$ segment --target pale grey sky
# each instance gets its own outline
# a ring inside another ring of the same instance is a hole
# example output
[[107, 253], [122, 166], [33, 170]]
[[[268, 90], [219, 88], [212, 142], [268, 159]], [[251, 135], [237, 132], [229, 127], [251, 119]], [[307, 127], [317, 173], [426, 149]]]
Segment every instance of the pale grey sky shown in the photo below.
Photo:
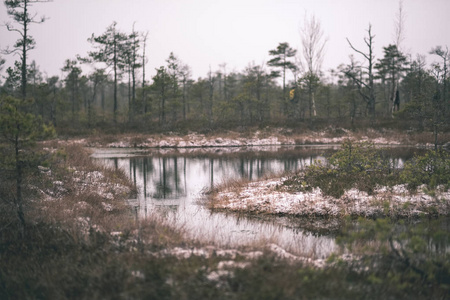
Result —
[[[301, 47], [299, 29], [306, 14], [315, 16], [321, 23], [324, 32], [328, 39], [323, 67], [324, 71], [335, 68], [341, 63], [349, 63], [348, 56], [353, 53], [346, 40], [347, 36], [358, 49], [365, 50], [363, 39], [370, 22], [375, 36], [376, 58], [382, 57], [382, 47], [393, 42], [395, 17], [398, 10], [399, 0], [55, 0], [49, 3], [35, 4], [32, 10], [50, 18], [42, 25], [32, 25], [30, 32], [37, 42], [37, 47], [30, 52], [30, 61], [34, 59], [43, 71], [49, 76], [56, 75], [60, 76], [64, 61], [79, 54], [83, 56], [92, 48], [87, 40], [92, 34], [99, 35], [114, 21], [118, 21], [118, 28], [129, 33], [134, 22], [137, 31], [149, 31], [148, 46], [148, 78], [156, 73], [154, 69], [164, 64], [171, 51], [191, 67], [194, 79], [206, 76], [210, 66], [213, 71], [218, 70], [219, 64], [227, 63], [227, 71], [241, 71], [253, 60], [257, 65], [269, 60], [268, 51], [275, 48], [281, 42], [287, 42], [296, 49]], [[428, 53], [432, 47], [439, 45], [450, 45], [450, 0], [402, 0], [405, 14], [405, 38], [403, 48], [412, 55]], [[14, 43], [18, 36], [0, 26], [0, 45], [2, 49]], [[0, 5], [0, 22], [9, 21], [4, 4]], [[7, 65], [11, 65], [16, 57], [4, 56], [7, 60]], [[428, 57], [427, 62], [433, 62], [434, 58]]]

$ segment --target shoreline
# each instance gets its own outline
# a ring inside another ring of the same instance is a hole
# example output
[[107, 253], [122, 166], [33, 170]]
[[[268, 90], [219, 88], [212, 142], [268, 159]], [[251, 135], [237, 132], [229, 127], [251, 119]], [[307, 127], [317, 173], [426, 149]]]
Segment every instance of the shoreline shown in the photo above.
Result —
[[320, 188], [315, 188], [310, 191], [293, 193], [281, 189], [283, 178], [278, 178], [250, 182], [239, 187], [220, 187], [209, 196], [209, 206], [213, 209], [242, 213], [278, 215], [313, 218], [334, 218], [355, 217], [374, 218], [381, 217], [404, 218], [416, 218], [424, 215], [433, 216], [448, 216], [450, 212], [450, 191], [445, 191], [443, 187], [436, 189], [434, 195], [426, 192], [424, 187], [419, 188], [414, 194], [408, 191], [405, 185], [397, 185], [391, 188], [387, 187], [380, 187], [371, 195], [353, 188], [347, 191], [339, 198], [323, 195]]
[[[213, 195], [216, 199], [210, 200], [210, 208], [232, 212], [312, 217], [340, 218], [346, 216], [358, 216], [371, 218], [383, 216], [399, 217], [403, 218], [416, 217], [426, 214], [443, 215], [449, 215], [450, 208], [448, 202], [450, 195], [449, 191], [439, 191], [431, 197], [423, 188], [414, 193], [410, 193], [404, 186], [382, 187], [372, 195], [353, 189], [348, 191], [338, 199], [322, 195], [320, 189], [315, 189], [310, 192], [300, 192], [296, 194], [268, 189], [265, 185], [281, 185], [282, 178], [278, 178], [278, 182], [265, 183], [264, 181], [251, 182], [243, 193], [237, 193], [233, 196], [226, 190]], [[249, 149], [263, 151], [271, 147], [313, 148], [317, 147], [330, 148], [340, 148], [340, 142], [347, 140], [372, 142], [376, 147], [398, 148], [405, 147], [421, 149], [428, 149], [434, 146], [428, 143], [405, 143], [405, 136], [401, 141], [379, 137], [368, 138], [367, 136], [359, 137], [349, 131], [345, 136], [331, 138], [323, 137], [324, 133], [317, 133], [318, 137], [311, 134], [303, 136], [302, 144], [297, 143], [300, 139], [283, 135], [275, 136], [267, 132], [255, 131], [252, 136], [243, 136], [235, 132], [229, 132], [226, 137], [222, 135], [207, 136], [203, 134], [191, 133], [185, 136], [165, 135], [115, 136], [112, 141], [110, 137], [100, 137], [76, 140], [72, 139], [67, 142], [78, 144], [92, 148], [121, 149], [133, 149], [137, 152], [163, 151], [165, 155], [176, 151], [182, 154], [201, 153], [227, 154]], [[232, 151], [225, 151], [231, 147]]]
[[[387, 147], [399, 146], [423, 148], [430, 148], [434, 146], [431, 133], [410, 134], [394, 131], [382, 131], [368, 130], [364, 132], [353, 132], [348, 130], [340, 129], [341, 134], [336, 134], [336, 129], [328, 129], [316, 132], [312, 131], [299, 133], [295, 133], [291, 130], [286, 130], [279, 128], [271, 128], [269, 129], [257, 130], [245, 133], [233, 131], [224, 132], [207, 135], [195, 132], [191, 132], [187, 134], [180, 134], [171, 132], [164, 134], [128, 134], [110, 135], [106, 134], [98, 135], [92, 135], [88, 137], [79, 139], [69, 138], [66, 140], [74, 143], [78, 143], [88, 147], [99, 148], [128, 148], [151, 149], [164, 149], [168, 148], [183, 149], [210, 148], [241, 147], [272, 146], [326, 146], [339, 145], [348, 140], [363, 142], [369, 142], [381, 146], [389, 146]], [[442, 136], [443, 144], [447, 144], [446, 140], [446, 136]]]

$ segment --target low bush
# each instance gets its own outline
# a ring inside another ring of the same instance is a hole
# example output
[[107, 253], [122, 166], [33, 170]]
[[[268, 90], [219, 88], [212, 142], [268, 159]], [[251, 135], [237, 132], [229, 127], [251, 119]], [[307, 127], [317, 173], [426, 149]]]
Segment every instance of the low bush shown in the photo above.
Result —
[[337, 240], [344, 249], [349, 249], [356, 256], [362, 257], [361, 259], [351, 262], [350, 266], [352, 270], [359, 269], [360, 275], [370, 287], [378, 290], [394, 299], [398, 299], [410, 297], [414, 299], [443, 299], [450, 293], [450, 254], [446, 250], [450, 237], [448, 220], [424, 218], [420, 222], [414, 221], [414, 224], [408, 224], [407, 220], [396, 220], [382, 218], [374, 220], [360, 218], [357, 222], [348, 220]]
[[401, 180], [406, 183], [410, 189], [415, 189], [422, 184], [426, 184], [428, 187], [433, 189], [440, 185], [444, 185], [446, 189], [450, 188], [450, 154], [443, 150], [438, 150], [436, 151], [429, 151], [421, 156], [416, 156], [405, 164], [404, 169], [401, 174]]
[[407, 184], [411, 191], [416, 190], [419, 185], [426, 184], [429, 190], [444, 184], [446, 189], [450, 188], [450, 154], [443, 150], [431, 150], [422, 155], [415, 155], [413, 159], [406, 162], [403, 169], [396, 169], [388, 156], [383, 149], [378, 149], [372, 144], [366, 142], [358, 143], [347, 141], [342, 144], [342, 148], [330, 157], [326, 163], [317, 161], [300, 173], [288, 177], [283, 183], [283, 188], [293, 192], [309, 190], [318, 186], [324, 194], [339, 198], [348, 190], [354, 188], [372, 194], [377, 186], [393, 186], [397, 184]]
[[364, 142], [362, 143], [355, 143], [351, 141], [347, 141], [342, 144], [342, 149], [335, 153], [329, 158], [327, 163], [318, 162], [308, 167], [302, 175], [295, 175], [303, 177], [301, 188], [320, 187], [324, 194], [339, 197], [343, 195], [345, 191], [354, 188], [365, 191], [371, 195], [377, 185], [391, 185], [397, 183], [398, 171], [393, 168], [392, 161], [372, 144]]

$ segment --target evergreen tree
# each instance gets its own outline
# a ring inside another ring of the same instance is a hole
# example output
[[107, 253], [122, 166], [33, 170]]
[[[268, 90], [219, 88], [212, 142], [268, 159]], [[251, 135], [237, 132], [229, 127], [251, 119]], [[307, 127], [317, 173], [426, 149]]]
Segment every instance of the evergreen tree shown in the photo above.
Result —
[[434, 82], [434, 78], [427, 72], [425, 60], [423, 56], [418, 55], [417, 59], [412, 62], [409, 67], [401, 84], [401, 88], [405, 90], [405, 104], [398, 114], [403, 120], [414, 121], [414, 126], [421, 130], [425, 129], [427, 121], [427, 111], [431, 106], [429, 102], [433, 95], [435, 83]]
[[3, 201], [12, 202], [14, 208], [20, 223], [21, 237], [25, 235], [26, 221], [24, 210], [24, 198], [23, 194], [24, 182], [24, 173], [27, 167], [29, 167], [32, 156], [28, 151], [38, 137], [47, 134], [54, 134], [53, 128], [43, 125], [37, 117], [27, 111], [32, 101], [19, 99], [9, 96], [2, 96], [0, 99], [0, 144], [2, 151], [0, 162], [0, 169], [10, 171], [15, 182], [15, 193], [11, 196], [13, 201], [8, 201], [5, 199], [0, 199]]
[[170, 76], [164, 66], [162, 66], [158, 69], [156, 69], [157, 73], [153, 78], [152, 88], [158, 96], [159, 100], [159, 119], [160, 125], [166, 125], [166, 103], [169, 87], [170, 89], [171, 83]]
[[71, 113], [71, 117], [73, 122], [75, 119], [75, 114], [79, 109], [79, 99], [80, 101], [79, 95], [80, 81], [81, 69], [78, 65], [77, 60], [71, 60], [67, 59], [64, 66], [61, 70], [67, 74], [65, 80], [66, 85], [66, 89], [70, 95]]
[[390, 45], [386, 47], [383, 47], [384, 51], [384, 56], [374, 67], [378, 70], [378, 74], [377, 78], [380, 78], [385, 85], [386, 81], [388, 83], [389, 97], [389, 111], [392, 115], [396, 111], [398, 111], [400, 106], [399, 99], [398, 94], [399, 96], [398, 88], [400, 80], [403, 74], [407, 69], [407, 59], [398, 49], [396, 45]]
[[7, 0], [3, 2], [7, 8], [7, 12], [19, 26], [18, 28], [10, 23], [5, 24], [8, 31], [11, 31], [19, 33], [20, 37], [13, 46], [13, 49], [6, 49], [4, 52], [8, 54], [18, 54], [20, 58], [21, 80], [21, 95], [24, 100], [27, 95], [27, 64], [28, 52], [34, 49], [35, 45], [35, 41], [32, 36], [29, 35], [29, 26], [32, 24], [39, 24], [45, 22], [45, 16], [38, 19], [36, 18], [36, 14], [30, 14], [29, 10], [33, 3], [50, 2], [46, 0]]
[[[286, 99], [286, 71], [289, 70], [293, 71], [297, 69], [297, 67], [293, 61], [292, 63], [292, 58], [296, 56], [297, 50], [293, 49], [287, 42], [283, 43], [280, 43], [276, 49], [268, 51], [270, 55], [274, 57], [266, 63], [270, 66], [281, 70], [274, 71], [271, 76], [277, 77], [281, 76], [283, 81], [283, 93], [282, 98], [284, 103]], [[283, 105], [284, 112], [285, 114], [287, 109]]]
[[140, 56], [138, 52], [140, 48], [140, 42], [139, 38], [140, 34], [134, 30], [134, 25], [133, 27], [133, 31], [122, 44], [121, 59], [128, 74], [128, 99], [129, 121], [131, 122], [133, 118], [135, 113], [136, 103], [136, 83], [137, 69], [142, 67]]
[[167, 60], [166, 59], [167, 66], [166, 70], [168, 75], [170, 79], [170, 87], [166, 94], [170, 100], [170, 110], [172, 113], [172, 121], [175, 122], [177, 118], [177, 112], [180, 105], [179, 100], [181, 95], [180, 88], [181, 74], [181, 70], [182, 64], [178, 57], [175, 56], [173, 52], [171, 52]]
[[87, 40], [98, 50], [96, 51], [89, 52], [90, 58], [95, 62], [100, 62], [106, 64], [107, 67], [112, 69], [113, 73], [113, 87], [114, 91], [113, 96], [113, 116], [114, 122], [117, 122], [117, 118], [118, 102], [117, 97], [118, 95], [117, 90], [120, 76], [125, 65], [123, 58], [124, 43], [128, 40], [128, 36], [116, 29], [117, 22], [113, 22], [107, 29], [105, 33], [97, 37], [93, 35]]

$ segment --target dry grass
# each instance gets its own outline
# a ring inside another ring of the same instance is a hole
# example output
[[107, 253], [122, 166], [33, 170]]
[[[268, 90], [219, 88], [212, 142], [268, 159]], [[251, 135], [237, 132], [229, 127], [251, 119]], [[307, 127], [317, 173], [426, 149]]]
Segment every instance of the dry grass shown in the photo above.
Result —
[[225, 193], [229, 192], [239, 196], [240, 191], [249, 184], [250, 180], [244, 178], [239, 179], [232, 179], [224, 181], [219, 184], [217, 184], [212, 188], [203, 192], [208, 196], [208, 200], [206, 203], [207, 207], [211, 209], [215, 209], [216, 207], [220, 207], [224, 206], [223, 201], [227, 201], [225, 197], [221, 197], [219, 201], [216, 196], [218, 192]]
[[141, 242], [147, 244], [152, 248], [162, 248], [185, 243], [182, 231], [175, 229], [163, 219], [156, 216], [137, 222], [133, 211], [126, 201], [137, 194], [136, 188], [121, 169], [112, 169], [95, 163], [91, 158], [88, 150], [77, 144], [67, 144], [63, 147], [57, 143], [50, 143], [45, 146], [55, 149], [54, 156], [50, 167], [52, 174], [42, 176], [47, 188], [42, 193], [44, 198], [40, 201], [35, 201], [28, 217], [36, 222], [43, 222], [56, 225], [70, 232], [75, 239], [85, 239], [91, 231], [99, 232], [108, 235], [118, 235], [127, 239]]

